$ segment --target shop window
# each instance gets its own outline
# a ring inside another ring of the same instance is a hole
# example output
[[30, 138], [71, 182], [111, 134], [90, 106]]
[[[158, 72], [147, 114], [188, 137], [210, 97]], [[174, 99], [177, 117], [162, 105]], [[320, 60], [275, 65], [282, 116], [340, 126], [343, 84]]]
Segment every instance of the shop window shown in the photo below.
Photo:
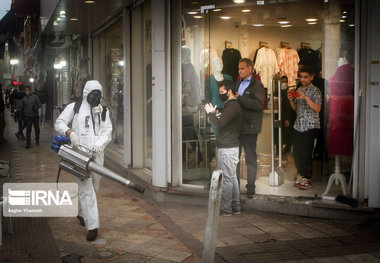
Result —
[[[354, 100], [355, 0], [337, 0], [333, 1], [309, 0], [272, 2], [247, 0], [242, 4], [235, 4], [231, 1], [209, 1], [204, 7], [198, 2], [181, 0], [181, 63], [180, 67], [182, 79], [181, 87], [182, 101], [182, 183], [189, 184], [207, 185], [216, 160], [214, 142], [216, 129], [209, 123], [202, 105], [207, 102], [217, 103], [213, 98], [212, 87], [216, 85], [213, 64], [213, 60], [218, 57], [223, 61], [223, 78], [231, 79], [238, 84], [239, 74], [237, 66], [240, 58], [247, 57], [253, 61], [256, 78], [260, 79], [267, 92], [268, 102], [273, 98], [273, 103], [267, 103], [263, 115], [263, 126], [257, 142], [258, 164], [256, 184], [256, 192], [260, 194], [297, 195], [312, 195], [326, 193], [333, 196], [341, 192], [341, 187], [334, 184], [328, 193], [326, 187], [330, 177], [338, 166], [341, 175], [348, 184], [351, 167], [353, 138]], [[296, 112], [291, 109], [284, 110], [288, 92], [282, 90], [282, 100], [279, 102], [280, 76], [287, 75], [286, 88], [298, 88], [301, 82], [299, 78], [299, 63], [311, 67], [314, 75], [313, 83], [321, 97], [321, 110], [318, 116], [319, 120], [313, 149], [307, 170], [313, 180], [312, 188], [307, 191], [300, 191], [294, 184], [300, 169], [294, 162], [294, 148], [292, 143], [295, 139], [292, 128], [297, 117]], [[269, 181], [273, 156], [275, 165], [279, 167], [279, 154], [280, 150], [282, 154], [282, 166], [284, 170], [284, 183], [278, 187], [271, 187]], [[282, 110], [282, 144], [280, 148], [277, 127], [272, 138], [272, 121], [271, 108], [275, 109], [273, 117], [278, 118], [279, 104]], [[244, 154], [240, 158], [240, 178], [241, 192], [244, 193], [247, 176]], [[285, 117], [284, 112], [290, 113]]]
[[112, 140], [110, 147], [117, 152], [122, 154], [124, 145], [124, 107], [123, 102], [124, 92], [123, 88], [124, 78], [123, 73], [124, 69], [123, 48], [123, 44], [122, 19], [120, 19], [104, 31], [94, 38], [93, 42], [94, 72], [94, 78], [100, 81], [104, 88], [103, 101], [109, 110], [113, 127]]

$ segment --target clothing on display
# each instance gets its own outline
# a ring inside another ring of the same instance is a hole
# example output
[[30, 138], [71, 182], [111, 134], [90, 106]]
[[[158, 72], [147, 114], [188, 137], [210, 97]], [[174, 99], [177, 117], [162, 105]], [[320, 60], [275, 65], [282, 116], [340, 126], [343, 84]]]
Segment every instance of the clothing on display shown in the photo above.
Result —
[[275, 74], [279, 72], [279, 69], [275, 53], [272, 49], [264, 47], [258, 50], [257, 55], [256, 61], [254, 65], [254, 68], [256, 72], [260, 75], [262, 83], [263, 83], [264, 87], [269, 88], [270, 86], [271, 81]]
[[320, 51], [311, 49], [309, 46], [308, 48], [304, 48], [298, 49], [298, 54], [300, 61], [305, 63], [306, 62], [312, 65], [313, 69], [317, 75], [318, 74], [319, 74], [322, 68], [320, 53]]
[[330, 154], [343, 155], [351, 155], [353, 151], [354, 114], [354, 69], [350, 64], [346, 64], [339, 67], [333, 76], [329, 79], [330, 101], [330, 129], [329, 127], [330, 137], [329, 150]]
[[297, 51], [293, 49], [289, 48], [281, 48], [277, 49], [277, 57], [278, 65], [280, 69], [282, 75], [286, 75], [288, 78], [288, 84], [289, 86], [294, 85], [296, 84], [295, 80], [296, 80], [298, 72], [298, 64], [300, 60]]
[[[224, 102], [221, 101], [219, 97], [219, 89], [217, 80], [216, 80], [214, 75], [212, 75], [208, 80], [207, 78], [205, 85], [206, 85], [205, 92], [205, 98], [206, 102], [211, 102], [214, 106], [216, 105], [218, 109], [220, 109], [224, 108]], [[226, 74], [223, 74], [224, 79], [226, 79], [232, 81], [232, 77]]]
[[239, 50], [232, 48], [228, 48], [223, 51], [222, 58], [224, 67], [222, 73], [225, 74], [229, 75], [232, 77], [233, 81], [236, 81], [239, 74], [238, 65], [239, 67], [239, 61], [241, 58], [241, 54]]

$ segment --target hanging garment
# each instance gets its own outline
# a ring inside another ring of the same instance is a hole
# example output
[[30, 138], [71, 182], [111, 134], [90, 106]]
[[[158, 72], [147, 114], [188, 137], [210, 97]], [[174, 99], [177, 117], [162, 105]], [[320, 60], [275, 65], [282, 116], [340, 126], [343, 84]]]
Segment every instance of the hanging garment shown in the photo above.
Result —
[[222, 73], [225, 74], [229, 75], [232, 77], [233, 81], [236, 81], [239, 74], [238, 66], [239, 64], [239, 60], [241, 59], [241, 55], [239, 50], [232, 48], [228, 48], [223, 51], [222, 57], [223, 63], [223, 69]]
[[295, 81], [297, 77], [298, 68], [298, 64], [300, 60], [297, 51], [293, 49], [284, 48], [280, 48], [278, 49], [277, 50], [277, 57], [278, 65], [280, 69], [282, 75], [286, 75], [288, 78], [288, 84], [289, 86], [294, 85], [297, 83]]
[[339, 67], [333, 77], [331, 77], [329, 81], [330, 99], [330, 113], [329, 117], [330, 121], [330, 137], [329, 150], [330, 154], [345, 155], [351, 155], [353, 151], [354, 114], [354, 70], [352, 66], [348, 64]]
[[270, 86], [271, 79], [273, 78], [275, 74], [279, 72], [279, 69], [275, 53], [272, 49], [264, 47], [258, 50], [256, 61], [254, 65], [254, 68], [259, 75], [260, 75], [262, 83], [263, 83], [264, 87], [269, 88]]

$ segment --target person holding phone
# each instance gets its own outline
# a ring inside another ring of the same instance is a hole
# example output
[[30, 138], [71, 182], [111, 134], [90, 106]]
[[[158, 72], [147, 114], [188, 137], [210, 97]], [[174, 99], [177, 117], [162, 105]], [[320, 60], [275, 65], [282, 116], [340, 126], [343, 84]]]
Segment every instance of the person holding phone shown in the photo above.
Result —
[[320, 122], [319, 113], [321, 109], [322, 97], [320, 90], [312, 84], [312, 82], [314, 75], [311, 67], [304, 66], [300, 70], [300, 78], [301, 86], [295, 91], [288, 91], [288, 97], [291, 107], [296, 113], [296, 120], [294, 124], [293, 140], [294, 158], [296, 167], [298, 171], [298, 175], [295, 184], [295, 186], [301, 189], [307, 190], [312, 188], [312, 184], [311, 180], [312, 176], [312, 157], [314, 145], [314, 140], [320, 128]]

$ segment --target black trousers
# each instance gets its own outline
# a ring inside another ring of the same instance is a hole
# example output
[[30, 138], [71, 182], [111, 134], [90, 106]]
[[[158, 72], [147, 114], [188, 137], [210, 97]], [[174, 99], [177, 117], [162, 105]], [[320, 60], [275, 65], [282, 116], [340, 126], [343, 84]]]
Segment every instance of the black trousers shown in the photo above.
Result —
[[35, 132], [35, 138], [36, 142], [39, 141], [40, 130], [39, 123], [39, 118], [38, 116], [32, 117], [26, 116], [24, 117], [24, 121], [26, 128], [26, 144], [29, 145], [31, 144], [31, 137], [32, 125], [33, 125]]
[[[245, 154], [245, 160], [247, 167], [247, 182], [246, 186], [248, 195], [254, 195], [255, 193], [255, 184], [257, 172], [257, 154], [256, 152], [257, 134], [241, 134], [239, 138], [240, 139], [239, 152], [239, 159], [240, 161], [241, 151], [242, 153], [242, 148], [244, 148]], [[238, 176], [239, 174], [240, 176], [240, 170], [238, 169]], [[238, 168], [241, 167], [238, 163]]]
[[312, 175], [312, 157], [314, 146], [314, 141], [318, 132], [318, 129], [312, 129], [304, 132], [300, 132], [296, 130], [293, 131], [293, 144], [294, 156], [295, 164], [299, 174], [304, 178], [311, 179]]

